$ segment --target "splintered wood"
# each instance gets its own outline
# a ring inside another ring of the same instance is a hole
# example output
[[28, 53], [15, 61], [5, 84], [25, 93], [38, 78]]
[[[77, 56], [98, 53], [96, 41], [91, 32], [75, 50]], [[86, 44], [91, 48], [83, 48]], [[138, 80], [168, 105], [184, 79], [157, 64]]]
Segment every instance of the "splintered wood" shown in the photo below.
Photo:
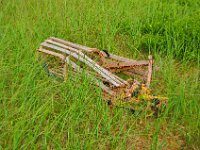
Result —
[[[151, 81], [152, 75], [153, 61], [152, 56], [149, 56], [149, 60], [134, 60], [126, 58], [109, 53], [105, 50], [103, 51], [96, 48], [91, 48], [53, 37], [49, 38], [42, 43], [37, 51], [41, 56], [48, 55], [58, 58], [61, 61], [57, 68], [53, 65], [48, 66], [48, 71], [58, 76], [62, 76], [64, 80], [68, 80], [67, 79], [68, 66], [72, 67], [75, 73], [79, 73], [83, 71], [83, 69], [87, 69], [87, 75], [91, 78], [95, 85], [99, 86], [103, 91], [105, 99], [109, 98], [114, 99], [118, 98], [127, 99], [131, 98], [134, 91], [139, 85], [143, 84], [147, 87], [149, 87]], [[130, 79], [126, 80], [119, 76], [125, 76]], [[80, 65], [80, 63], [87, 67], [82, 67], [83, 65]], [[47, 59], [47, 64], [50, 64]], [[49, 61], [53, 61], [51, 58]]]

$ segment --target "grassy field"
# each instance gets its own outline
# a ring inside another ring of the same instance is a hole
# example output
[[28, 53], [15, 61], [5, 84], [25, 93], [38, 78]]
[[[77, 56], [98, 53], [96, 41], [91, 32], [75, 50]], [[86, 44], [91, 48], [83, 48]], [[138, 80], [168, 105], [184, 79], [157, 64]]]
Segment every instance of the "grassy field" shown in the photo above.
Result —
[[[194, 0], [79, 0], [0, 0], [0, 149], [200, 149], [200, 35], [200, 0]], [[35, 53], [40, 43], [50, 36], [54, 36], [85, 45], [102, 49], [106, 49], [110, 52], [133, 58], [145, 58], [149, 53], [154, 55], [156, 65], [160, 66], [160, 70], [154, 73], [152, 88], [155, 94], [169, 97], [169, 103], [166, 112], [157, 118], [147, 118], [145, 113], [138, 116], [131, 115], [126, 110], [117, 108], [109, 110], [102, 98], [100, 90], [91, 86], [89, 81], [82, 74], [83, 82], [77, 85], [69, 79], [66, 83], [57, 81], [47, 76], [41, 65], [35, 58]]]

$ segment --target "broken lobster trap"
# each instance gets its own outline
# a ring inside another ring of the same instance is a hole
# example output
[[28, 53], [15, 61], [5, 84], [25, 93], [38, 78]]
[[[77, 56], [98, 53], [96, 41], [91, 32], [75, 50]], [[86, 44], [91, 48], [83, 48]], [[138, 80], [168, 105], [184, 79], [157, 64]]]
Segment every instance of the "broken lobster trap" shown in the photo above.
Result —
[[87, 70], [87, 74], [92, 80], [93, 84], [100, 87], [102, 90], [104, 99], [108, 100], [109, 98], [109, 103], [116, 104], [127, 103], [131, 103], [135, 104], [142, 101], [146, 100], [152, 103], [156, 107], [160, 105], [162, 100], [166, 102], [167, 98], [155, 96], [151, 95], [149, 88], [151, 82], [153, 66], [153, 60], [152, 56], [148, 56], [148, 60], [134, 60], [109, 53], [104, 50], [100, 50], [96, 48], [91, 48], [53, 37], [50, 38], [41, 43], [39, 49], [37, 49], [38, 55], [40, 55], [42, 59], [45, 59], [48, 66], [48, 71], [53, 74], [67, 80], [69, 68], [73, 68], [72, 69], [74, 73], [79, 73], [83, 71], [83, 70]]

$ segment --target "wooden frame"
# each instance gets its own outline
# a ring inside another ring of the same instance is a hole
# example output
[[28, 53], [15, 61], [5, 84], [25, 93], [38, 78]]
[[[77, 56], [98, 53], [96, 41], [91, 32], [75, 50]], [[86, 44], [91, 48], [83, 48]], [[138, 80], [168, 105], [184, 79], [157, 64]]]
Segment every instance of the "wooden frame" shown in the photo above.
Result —
[[[112, 54], [107, 55], [105, 51], [98, 50], [97, 48], [91, 48], [60, 39], [55, 37], [51, 37], [42, 43], [37, 51], [46, 55], [49, 55], [57, 57], [63, 62], [64, 62], [64, 66], [62, 66], [64, 80], [66, 81], [67, 79], [68, 66], [71, 66], [75, 72], [79, 73], [83, 71], [83, 68], [77, 64], [73, 61], [74, 59], [84, 64], [88, 67], [88, 75], [96, 85], [100, 87], [106, 94], [114, 98], [118, 97], [122, 94], [124, 98], [130, 97], [136, 87], [141, 84], [138, 80], [134, 79], [133, 81], [129, 81], [121, 78], [114, 73], [118, 72], [132, 76], [139, 76], [144, 82], [147, 88], [149, 87], [151, 82], [153, 65], [153, 59], [150, 55], [148, 60], [142, 60], [138, 61], [123, 57]], [[97, 62], [87, 55], [96, 55], [101, 62]], [[144, 68], [141, 72], [140, 68]], [[93, 75], [89, 73], [92, 71]]]

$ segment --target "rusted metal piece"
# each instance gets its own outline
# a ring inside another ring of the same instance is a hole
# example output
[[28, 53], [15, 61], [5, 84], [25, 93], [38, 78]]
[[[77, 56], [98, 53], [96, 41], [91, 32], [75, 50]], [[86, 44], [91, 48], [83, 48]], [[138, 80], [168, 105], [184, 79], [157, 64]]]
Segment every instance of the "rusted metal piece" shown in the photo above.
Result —
[[[60, 59], [63, 64], [59, 66], [60, 71], [56, 72], [53, 67], [47, 69], [55, 74], [61, 76], [66, 80], [68, 75], [69, 67], [70, 66], [73, 68], [74, 72], [79, 73], [83, 71], [83, 69], [87, 69], [87, 76], [91, 78], [95, 85], [99, 86], [103, 91], [104, 99], [110, 98], [109, 99], [115, 100], [119, 98], [122, 99], [126, 99], [126, 101], [131, 99], [133, 94], [141, 85], [141, 80], [148, 89], [151, 82], [152, 77], [153, 65], [153, 59], [150, 55], [148, 60], [134, 60], [109, 53], [105, 51], [100, 50], [96, 48], [92, 48], [67, 41], [55, 37], [51, 37], [44, 41], [36, 52], [56, 57]], [[130, 80], [126, 80], [114, 73], [119, 73], [123, 75], [128, 75], [129, 78], [133, 78]], [[150, 98], [153, 99], [153, 97]]]
[[147, 66], [149, 65], [148, 61], [140, 61], [136, 62], [119, 62], [117, 63], [115, 62], [104, 65], [102, 66], [112, 72], [120, 72], [130, 70], [136, 68], [136, 67]]

